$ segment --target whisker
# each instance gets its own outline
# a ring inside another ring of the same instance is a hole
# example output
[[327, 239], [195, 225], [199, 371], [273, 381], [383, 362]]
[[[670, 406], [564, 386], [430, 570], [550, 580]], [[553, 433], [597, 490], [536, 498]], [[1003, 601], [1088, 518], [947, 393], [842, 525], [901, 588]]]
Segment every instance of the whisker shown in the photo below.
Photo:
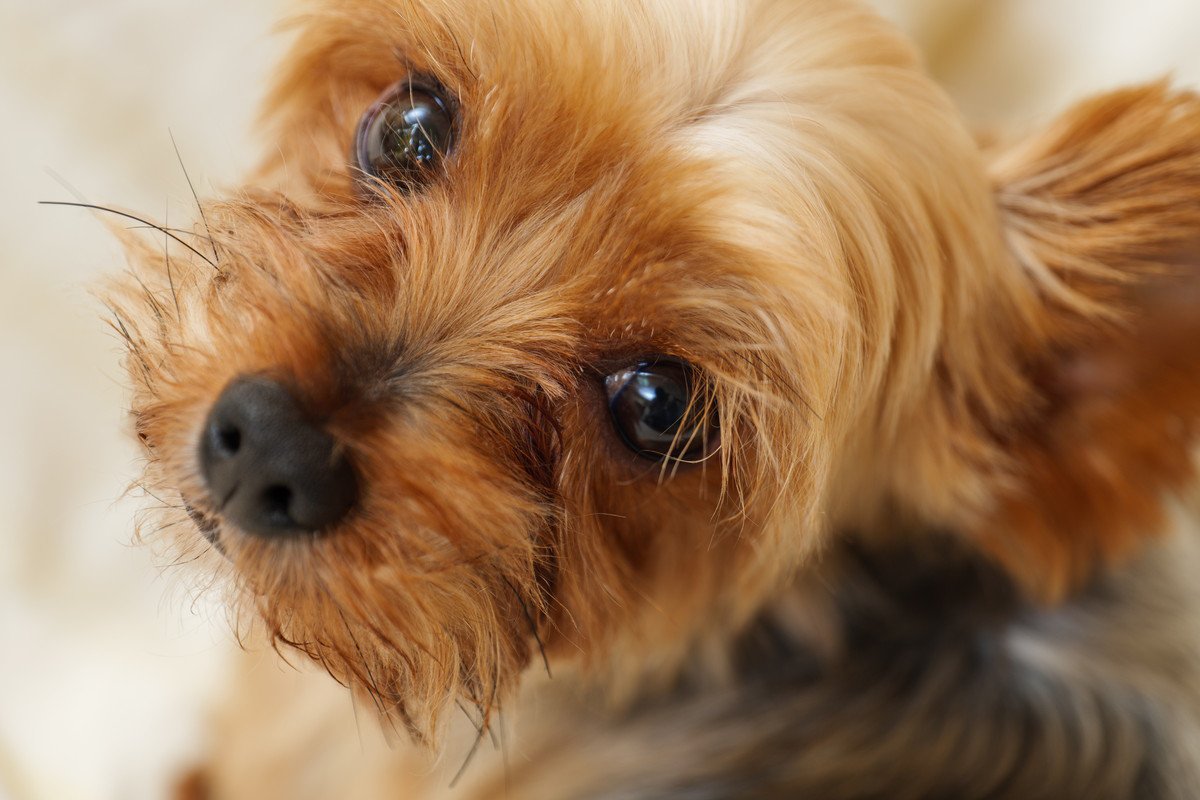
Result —
[[519, 603], [539, 650], [547, 676], [551, 679], [553, 678], [549, 661], [543, 642], [538, 632], [534, 618], [524, 598], [517, 589], [515, 585], [506, 577], [502, 576], [502, 578], [512, 591]]
[[178, 146], [173, 133], [168, 128], [168, 133], [172, 143], [177, 159], [187, 182], [200, 215], [203, 224], [208, 235], [208, 240], [213, 251], [214, 260], [219, 264], [220, 260], [215, 241], [212, 237], [210, 228], [202, 205], [199, 200], [198, 195], [183, 160]]
[[152, 380], [153, 372], [145, 358], [141, 348], [128, 329], [122, 317], [114, 307], [106, 303], [105, 307], [109, 312], [112, 318], [106, 321], [110, 328], [120, 336], [126, 344], [129, 352], [139, 363], [147, 380]]
[[162, 504], [164, 508], [182, 509], [184, 507], [182, 503], [169, 503], [158, 496], [153, 492], [143, 483], [139, 481], [140, 482], [135, 482], [135, 486], [143, 491], [144, 493]]
[[146, 230], [169, 231], [173, 233], [192, 236], [207, 241], [212, 241], [211, 237], [186, 228], [164, 226], [146, 225], [130, 225], [125, 230]]
[[86, 196], [57, 172], [49, 167], [42, 168], [46, 174], [80, 202], [87, 202]]
[[159, 324], [160, 332], [162, 331], [164, 324], [164, 320], [161, 306], [151, 290], [137, 274], [130, 270], [128, 273], [139, 286], [142, 290], [147, 302], [149, 303]]
[[359, 661], [367, 675], [368, 681], [368, 693], [381, 717], [384, 717], [384, 709], [378, 695], [379, 687], [377, 682], [372, 673], [364, 653], [342, 610], [339, 606], [337, 610], [345, 629], [358, 655]]
[[483, 727], [483, 721], [476, 722], [475, 718], [471, 714], [467, 706], [461, 698], [455, 698], [455, 703], [460, 710], [468, 720], [474, 730], [478, 733], [482, 733]]
[[181, 314], [179, 306], [178, 297], [173, 276], [172, 264], [169, 253], [170, 233], [166, 225], [168, 221], [169, 207], [169, 201], [164, 210], [164, 225], [162, 231], [164, 234], [164, 244], [163, 253], [170, 292], [174, 300], [177, 321], [181, 321]]
[[204, 254], [170, 231], [143, 218], [132, 214], [103, 206], [89, 203], [62, 201], [38, 201], [39, 205], [74, 207], [104, 212], [129, 219], [163, 232], [172, 239], [199, 257], [215, 270], [220, 271], [217, 265]]
[[211, 546], [198, 553], [190, 558], [186, 558], [186, 553], [182, 555], [177, 559], [168, 564], [163, 567], [164, 570], [178, 568], [195, 562], [204, 557], [211, 548]]
[[511, 768], [509, 756], [508, 745], [505, 732], [507, 727], [503, 711], [498, 711], [497, 714], [499, 721], [498, 731], [499, 741], [499, 746], [504, 772], [504, 785], [506, 798], [510, 795], [511, 789]]
[[[486, 718], [484, 718], [477, 729], [477, 734], [461, 766], [449, 784], [448, 788], [454, 789], [465, 773], [467, 769], [478, 751], [483, 739], [488, 726]], [[468, 714], [468, 720], [469, 718], [474, 726], [474, 721]]]

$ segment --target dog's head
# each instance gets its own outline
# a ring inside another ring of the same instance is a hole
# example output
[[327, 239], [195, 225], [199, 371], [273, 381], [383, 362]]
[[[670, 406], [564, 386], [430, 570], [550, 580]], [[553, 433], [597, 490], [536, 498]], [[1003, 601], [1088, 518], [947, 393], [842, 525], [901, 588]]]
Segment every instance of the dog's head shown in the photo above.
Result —
[[967, 535], [1050, 596], [1125, 549], [1157, 508], [1158, 493], [1186, 472], [1185, 444], [1200, 398], [1193, 354], [1177, 352], [1176, 326], [1124, 336], [1145, 276], [1184, 251], [1200, 217], [1200, 104], [1159, 87], [1117, 95], [1079, 109], [1046, 134], [987, 161], [906, 43], [875, 16], [844, 0], [650, 0], [616, 3], [354, 0], [304, 16], [295, 48], [269, 103], [269, 155], [252, 183], [204, 209], [185, 247], [133, 242], [135, 277], [116, 300], [116, 324], [129, 345], [135, 425], [147, 452], [149, 489], [170, 507], [174, 545], [219, 549], [243, 599], [277, 641], [303, 650], [422, 735], [456, 694], [489, 711], [538, 652], [669, 675], [702, 638], [736, 631], [834, 528], [895, 531], [918, 522]]

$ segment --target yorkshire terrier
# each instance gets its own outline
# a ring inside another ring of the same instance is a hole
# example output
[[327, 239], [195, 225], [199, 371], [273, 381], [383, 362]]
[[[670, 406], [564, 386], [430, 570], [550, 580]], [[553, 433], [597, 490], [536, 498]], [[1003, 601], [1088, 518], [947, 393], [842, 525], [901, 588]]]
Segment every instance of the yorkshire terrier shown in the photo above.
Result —
[[[154, 524], [229, 590], [231, 606], [283, 654], [302, 653], [351, 689], [384, 724], [435, 747], [462, 709], [475, 742], [506, 735], [506, 758], [472, 764], [457, 786], [396, 776], [379, 797], [582, 798], [1060, 799], [1200, 798], [1200, 551], [1186, 524], [1200, 414], [1200, 96], [1158, 83], [1089, 99], [1028, 139], [981, 145], [896, 30], [854, 0], [340, 0], [309, 9], [269, 103], [267, 155], [245, 186], [209, 203], [170, 247], [126, 233], [132, 275], [113, 293], [114, 325], [127, 342], [133, 422], [146, 454], [145, 487], [170, 508]], [[299, 749], [276, 778], [291, 781], [315, 753]], [[213, 779], [193, 792], [227, 798], [237, 791]]]

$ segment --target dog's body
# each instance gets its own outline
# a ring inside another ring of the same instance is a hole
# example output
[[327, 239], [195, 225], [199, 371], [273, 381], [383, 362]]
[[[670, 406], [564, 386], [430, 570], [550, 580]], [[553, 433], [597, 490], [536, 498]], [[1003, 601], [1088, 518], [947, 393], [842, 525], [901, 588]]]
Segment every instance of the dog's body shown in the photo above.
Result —
[[[1194, 480], [1193, 442], [1200, 425], [1200, 99], [1159, 85], [1127, 90], [1080, 105], [1040, 136], [983, 154], [895, 31], [849, 0], [645, 0], [625, 4], [353, 1], [309, 15], [273, 100], [271, 153], [250, 187], [208, 206], [186, 258], [129, 240], [139, 266], [114, 313], [130, 348], [136, 425], [149, 454], [148, 480], [197, 524], [172, 542], [199, 549], [277, 646], [299, 649], [365, 698], [384, 721], [430, 744], [456, 699], [486, 739], [501, 708], [516, 708], [514, 751], [493, 774], [478, 765], [459, 788], [473, 797], [570, 798], [1190, 798], [1200, 792], [1200, 601], [1194, 594], [1195, 542], [1169, 528], [1169, 499]], [[513, 705], [522, 673], [559, 667], [538, 701]], [[386, 790], [414, 794], [409, 775]]]
[[1200, 680], [1200, 588], [1195, 580], [1200, 542], [1181, 530], [1122, 574], [1105, 579], [1052, 612], [1028, 607], [1005, 576], [936, 535], [927, 549], [866, 551], [848, 543], [824, 563], [823, 577], [799, 582], [722, 654], [720, 670], [711, 662], [617, 710], [570, 672], [548, 679], [540, 665], [525, 676], [531, 685], [511, 704], [493, 739], [476, 732], [474, 715], [464, 712], [439, 763], [399, 745], [375, 742], [370, 725], [352, 717], [343, 692], [327, 690], [324, 676], [287, 677], [253, 657], [214, 731], [214, 759], [195, 780], [207, 790], [200, 797], [266, 800], [370, 800], [376, 797], [553, 800], [557, 798], [868, 798], [892, 800], [940, 798], [1191, 798], [1200, 788]]
[[[736, 646], [729, 686], [682, 685], [666, 696], [656, 695], [649, 708], [601, 723], [567, 747], [533, 752], [514, 797], [649, 797], [724, 798], [741, 797], [970, 798], [1149, 798], [1194, 796], [1200, 784], [1197, 762], [1198, 651], [1194, 644], [1200, 618], [1195, 612], [1194, 554], [1159, 554], [1118, 580], [1097, 586], [1052, 614], [1024, 609], [1006, 578], [949, 546], [946, 551], [885, 550], [872, 556], [849, 546], [832, 573], [838, 581], [819, 598], [828, 603], [840, 646], [823, 656], [796, 627], [813, 625], [812, 594], [764, 617]], [[590, 709], [576, 706], [574, 720], [559, 720], [560, 730], [587, 730]], [[503, 796], [499, 777], [480, 797]]]

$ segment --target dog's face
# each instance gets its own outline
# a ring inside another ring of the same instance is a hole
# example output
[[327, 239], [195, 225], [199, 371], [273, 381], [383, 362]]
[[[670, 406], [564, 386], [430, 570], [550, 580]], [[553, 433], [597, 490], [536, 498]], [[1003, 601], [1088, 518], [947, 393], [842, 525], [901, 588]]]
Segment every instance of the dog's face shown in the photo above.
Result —
[[456, 693], [489, 711], [538, 651], [670, 671], [699, 636], [735, 630], [835, 525], [871, 526], [891, 513], [970, 528], [1000, 506], [996, 489], [1014, 474], [1000, 453], [1037, 391], [1028, 369], [1074, 328], [1046, 312], [1044, 279], [1021, 267], [1005, 240], [1025, 206], [1000, 203], [976, 147], [901, 38], [856, 4], [834, 0], [733, 0], [600, 3], [356, 0], [305, 16], [289, 65], [270, 102], [268, 158], [254, 183], [205, 208], [190, 251], [131, 243], [138, 271], [116, 314], [130, 347], [136, 427], [146, 447], [150, 490], [198, 524], [171, 527], [182, 547], [218, 546], [213, 568], [228, 571], [276, 641], [299, 647], [423, 735]]

